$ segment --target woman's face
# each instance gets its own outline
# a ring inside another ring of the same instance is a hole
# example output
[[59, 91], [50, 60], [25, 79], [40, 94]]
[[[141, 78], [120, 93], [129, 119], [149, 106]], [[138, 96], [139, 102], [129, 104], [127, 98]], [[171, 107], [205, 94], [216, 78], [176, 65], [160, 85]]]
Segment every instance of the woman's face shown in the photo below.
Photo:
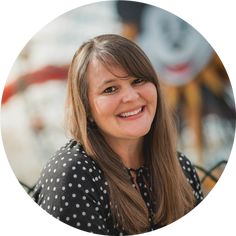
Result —
[[153, 120], [155, 115], [157, 104], [157, 90], [153, 83], [143, 80], [145, 79], [136, 78], [128, 76], [122, 69], [117, 67], [111, 68], [112, 73], [107, 70], [103, 65], [96, 60], [93, 60], [89, 65], [87, 74], [88, 86], [88, 96], [92, 117], [100, 130], [107, 139], [114, 141], [122, 140], [139, 139], [149, 132]]

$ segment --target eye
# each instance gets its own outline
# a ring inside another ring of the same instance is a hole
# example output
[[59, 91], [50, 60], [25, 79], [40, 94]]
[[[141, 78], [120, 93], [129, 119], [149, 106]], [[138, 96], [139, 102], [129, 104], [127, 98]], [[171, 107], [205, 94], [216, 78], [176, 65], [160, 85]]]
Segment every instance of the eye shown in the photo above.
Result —
[[138, 78], [134, 80], [133, 83], [134, 84], [142, 84], [146, 82], [146, 79], [142, 78]]
[[104, 93], [109, 94], [113, 93], [118, 89], [116, 87], [112, 86], [113, 87], [109, 87], [104, 90]]

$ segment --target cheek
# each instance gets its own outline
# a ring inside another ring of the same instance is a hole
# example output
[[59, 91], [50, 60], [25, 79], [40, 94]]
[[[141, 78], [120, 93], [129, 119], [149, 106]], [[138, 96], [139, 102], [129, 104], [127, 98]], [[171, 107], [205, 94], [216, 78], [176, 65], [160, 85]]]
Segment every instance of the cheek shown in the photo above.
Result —
[[148, 103], [153, 105], [153, 109], [157, 110], [156, 109], [157, 103], [157, 92], [156, 88], [152, 83], [148, 83], [145, 87], [143, 91], [143, 95], [148, 102]]
[[94, 118], [99, 117], [110, 115], [115, 113], [114, 112], [116, 107], [116, 101], [110, 97], [108, 96], [106, 97], [97, 97], [92, 99], [90, 103], [91, 107], [91, 111]]

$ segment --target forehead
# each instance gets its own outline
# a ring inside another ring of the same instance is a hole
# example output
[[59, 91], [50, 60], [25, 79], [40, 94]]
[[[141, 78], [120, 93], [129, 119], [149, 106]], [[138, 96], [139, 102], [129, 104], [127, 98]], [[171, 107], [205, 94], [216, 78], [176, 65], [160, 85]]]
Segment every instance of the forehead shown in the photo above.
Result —
[[120, 66], [116, 65], [105, 65], [97, 60], [98, 59], [94, 59], [89, 63], [87, 73], [87, 80], [89, 84], [99, 85], [99, 84], [104, 82], [107, 80], [109, 80], [119, 78], [126, 78], [128, 77], [128, 73]]

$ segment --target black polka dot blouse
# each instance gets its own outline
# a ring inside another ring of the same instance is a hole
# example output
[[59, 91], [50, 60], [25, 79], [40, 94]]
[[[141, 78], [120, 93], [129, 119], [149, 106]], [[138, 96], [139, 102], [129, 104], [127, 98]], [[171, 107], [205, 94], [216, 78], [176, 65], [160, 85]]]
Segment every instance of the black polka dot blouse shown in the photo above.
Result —
[[[127, 233], [117, 228], [113, 223], [108, 192], [108, 184], [104, 178], [103, 173], [96, 162], [87, 155], [83, 149], [82, 145], [73, 140], [71, 140], [54, 155], [45, 166], [35, 187], [33, 195], [33, 199], [45, 210], [50, 214], [61, 221], [69, 225], [88, 232], [105, 235], [126, 235]], [[196, 199], [196, 205], [204, 198], [201, 189], [199, 179], [195, 170], [188, 159], [184, 155], [180, 154], [178, 156], [180, 163], [188, 181], [191, 185], [193, 189], [193, 193]], [[130, 176], [132, 171], [136, 171], [136, 183], [139, 187], [140, 192], [148, 208], [150, 216], [150, 231], [159, 228], [152, 223], [153, 205], [149, 196], [149, 192], [145, 183], [144, 178], [148, 178], [148, 171], [144, 166], [137, 170], [127, 169]], [[131, 187], [137, 187], [131, 180]]]

